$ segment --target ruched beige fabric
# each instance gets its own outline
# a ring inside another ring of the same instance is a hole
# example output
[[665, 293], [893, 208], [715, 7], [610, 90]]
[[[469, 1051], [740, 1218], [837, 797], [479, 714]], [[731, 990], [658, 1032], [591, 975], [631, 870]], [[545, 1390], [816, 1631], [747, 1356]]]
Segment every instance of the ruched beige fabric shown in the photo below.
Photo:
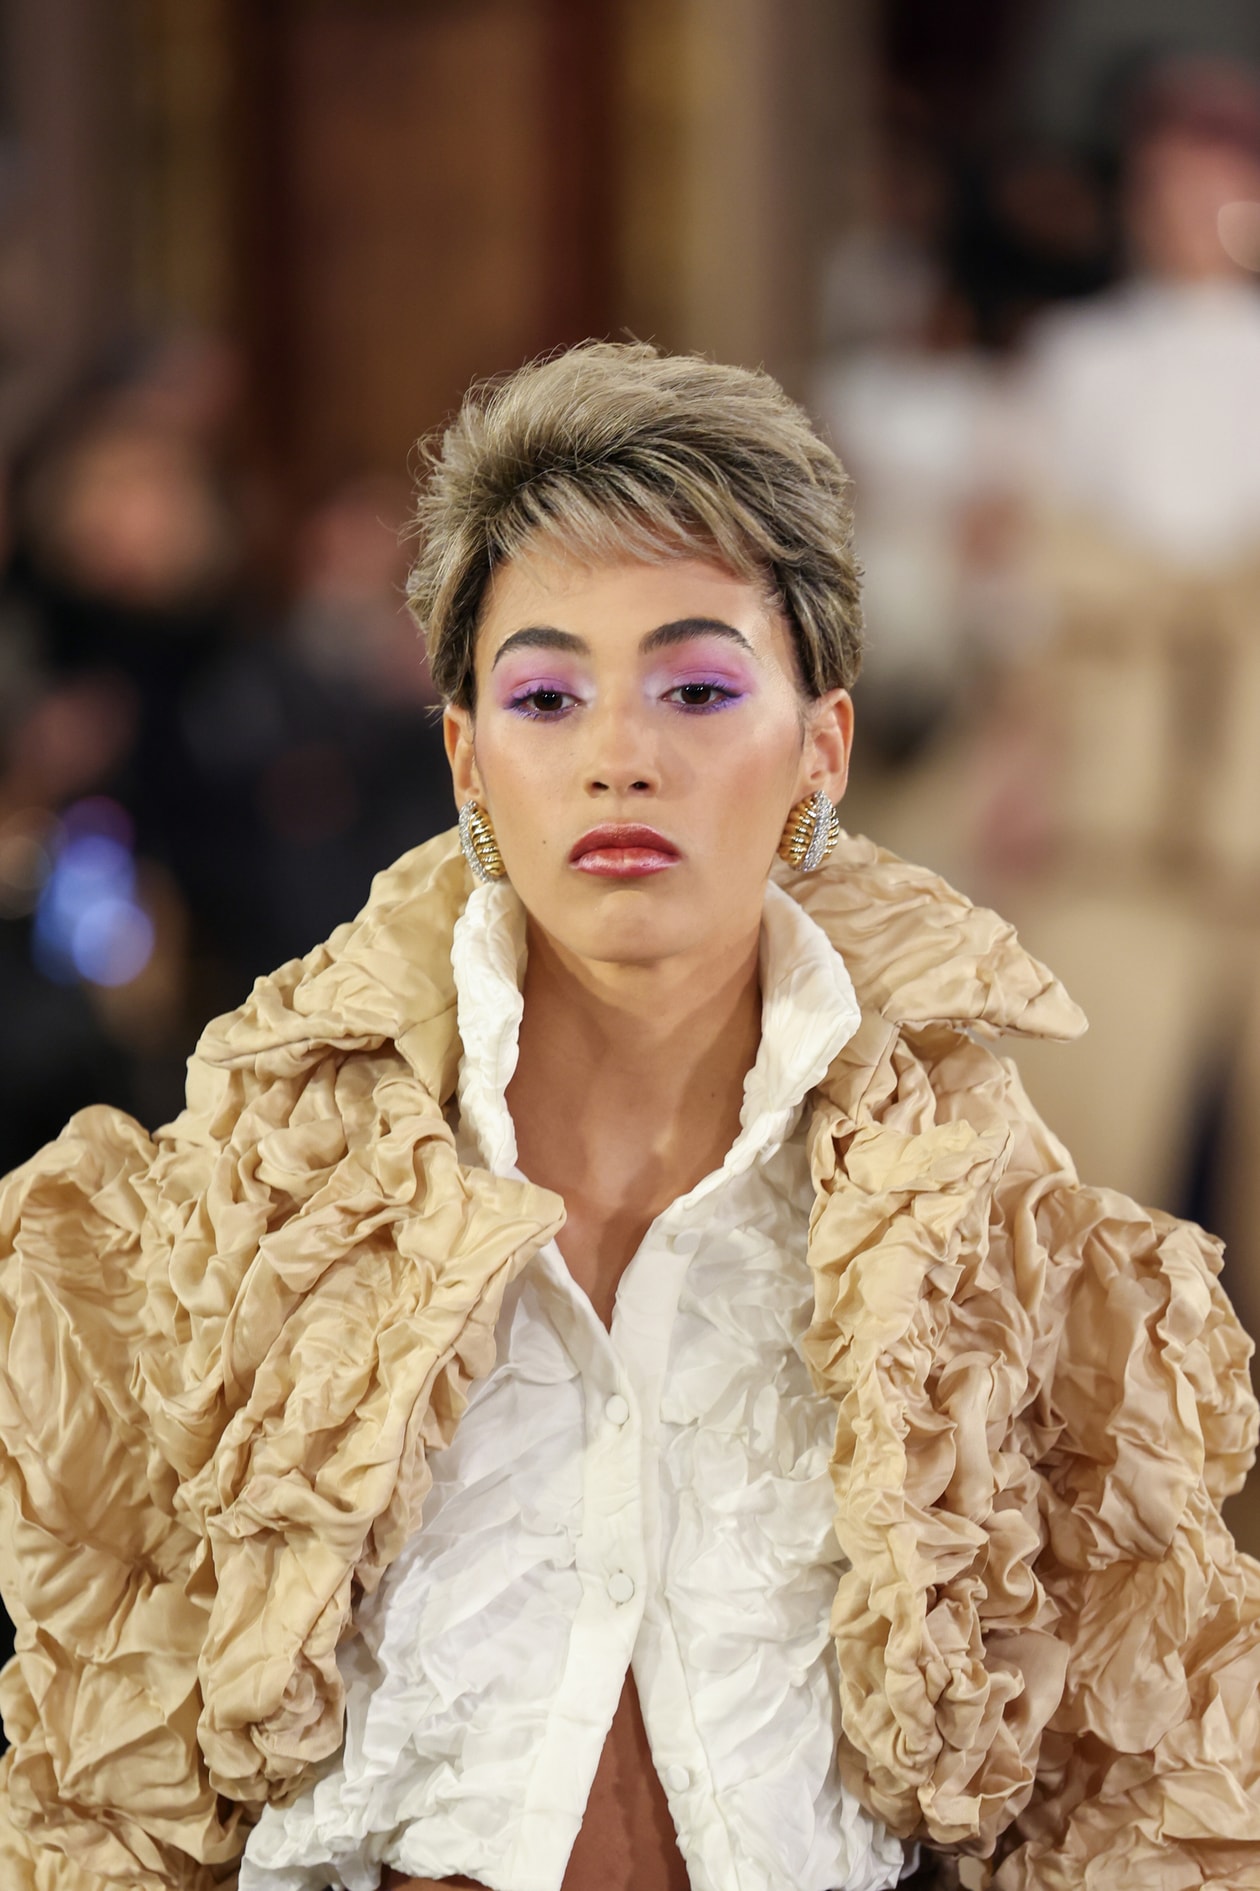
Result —
[[[4, 1446], [0, 1572], [19, 1636], [0, 1694], [14, 1748], [0, 1829], [0, 1880], [13, 1891], [100, 1891], [101, 1883], [201, 1891], [232, 1880], [247, 1821], [340, 1746], [342, 1697], [335, 1655], [356, 1607], [420, 1521], [428, 1451], [453, 1435], [470, 1381], [489, 1369], [502, 1289], [564, 1218], [556, 1196], [458, 1164], [446, 1113], [459, 1061], [449, 941], [470, 883], [450, 835], [380, 875], [364, 913], [310, 956], [259, 982], [245, 1007], [208, 1028], [191, 1065], [187, 1110], [152, 1139], [116, 1111], [88, 1110], [0, 1189], [0, 1433]], [[817, 1287], [808, 1363], [836, 1404], [836, 1530], [848, 1564], [833, 1608], [850, 1784], [892, 1828], [992, 1857], [999, 1891], [1260, 1889], [1260, 1567], [1237, 1554], [1216, 1508], [1249, 1467], [1257, 1434], [1244, 1338], [1215, 1282], [1219, 1252], [1201, 1232], [1080, 1184], [988, 1039], [1000, 1031], [1072, 1036], [1081, 1016], [999, 919], [867, 843], [847, 838], [823, 873], [783, 879], [845, 955], [865, 1016], [817, 1095], [810, 1140], [817, 1193], [808, 1249]]]

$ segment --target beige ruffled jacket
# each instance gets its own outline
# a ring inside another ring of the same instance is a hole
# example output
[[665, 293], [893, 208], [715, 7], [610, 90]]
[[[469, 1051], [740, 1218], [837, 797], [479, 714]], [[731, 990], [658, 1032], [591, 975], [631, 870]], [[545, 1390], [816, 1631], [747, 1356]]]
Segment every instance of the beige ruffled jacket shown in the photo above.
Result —
[[[471, 1380], [489, 1371], [503, 1287], [564, 1217], [555, 1195], [458, 1164], [447, 1114], [459, 1058], [449, 944], [469, 880], [449, 835], [382, 875], [361, 918], [257, 986], [241, 1010], [210, 1025], [191, 1064], [187, 1110], [154, 1138], [113, 1109], [89, 1109], [0, 1189], [4, 1586], [20, 1651], [0, 1685], [12, 1753], [0, 1842], [3, 1891], [230, 1883], [251, 1815], [341, 1745], [342, 1693], [335, 1656], [356, 1608], [420, 1521], [428, 1450], [451, 1438]], [[1005, 924], [919, 871], [854, 838], [814, 877], [783, 879], [845, 955], [865, 1017], [816, 1094], [810, 1144], [817, 1192], [808, 1250], [817, 1290], [807, 1357], [836, 1407], [836, 1531], [850, 1564], [833, 1606], [848, 1779], [895, 1830], [996, 1857], [1002, 1891], [1260, 1886], [1260, 1566], [1237, 1554], [1217, 1509], [1250, 1465], [1256, 1433], [1245, 1340], [1216, 1284], [1217, 1249], [1200, 1231], [1079, 1182], [988, 1039], [999, 1031], [1072, 1036], [1081, 1016]]]

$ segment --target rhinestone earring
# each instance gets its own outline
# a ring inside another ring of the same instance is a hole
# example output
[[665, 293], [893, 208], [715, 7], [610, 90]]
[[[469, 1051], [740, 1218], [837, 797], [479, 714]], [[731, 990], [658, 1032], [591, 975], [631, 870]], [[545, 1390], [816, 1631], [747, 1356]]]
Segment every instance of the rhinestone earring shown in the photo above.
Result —
[[778, 850], [779, 856], [793, 867], [805, 872], [811, 872], [818, 868], [830, 854], [839, 840], [841, 829], [837, 812], [827, 795], [820, 791], [796, 803], [790, 812]]
[[458, 822], [461, 848], [476, 879], [482, 883], [505, 878], [506, 872], [492, 824], [487, 813], [475, 799], [470, 799], [460, 808]]

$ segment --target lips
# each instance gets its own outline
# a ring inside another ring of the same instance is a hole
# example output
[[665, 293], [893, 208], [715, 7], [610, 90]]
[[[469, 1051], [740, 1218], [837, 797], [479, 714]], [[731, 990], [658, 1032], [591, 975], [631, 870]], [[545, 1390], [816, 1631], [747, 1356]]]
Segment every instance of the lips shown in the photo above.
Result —
[[570, 864], [584, 872], [604, 877], [638, 877], [663, 871], [677, 864], [681, 858], [678, 849], [656, 830], [640, 824], [618, 823], [598, 825], [581, 837], [570, 852]]

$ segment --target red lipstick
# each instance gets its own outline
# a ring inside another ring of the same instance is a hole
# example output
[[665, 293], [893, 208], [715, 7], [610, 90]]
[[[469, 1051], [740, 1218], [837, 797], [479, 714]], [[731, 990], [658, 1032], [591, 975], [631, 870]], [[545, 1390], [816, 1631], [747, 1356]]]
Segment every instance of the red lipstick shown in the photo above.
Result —
[[577, 841], [570, 853], [569, 863], [581, 871], [601, 877], [634, 878], [655, 874], [677, 864], [681, 858], [679, 850], [657, 831], [644, 825], [627, 823], [608, 823], [591, 829]]

